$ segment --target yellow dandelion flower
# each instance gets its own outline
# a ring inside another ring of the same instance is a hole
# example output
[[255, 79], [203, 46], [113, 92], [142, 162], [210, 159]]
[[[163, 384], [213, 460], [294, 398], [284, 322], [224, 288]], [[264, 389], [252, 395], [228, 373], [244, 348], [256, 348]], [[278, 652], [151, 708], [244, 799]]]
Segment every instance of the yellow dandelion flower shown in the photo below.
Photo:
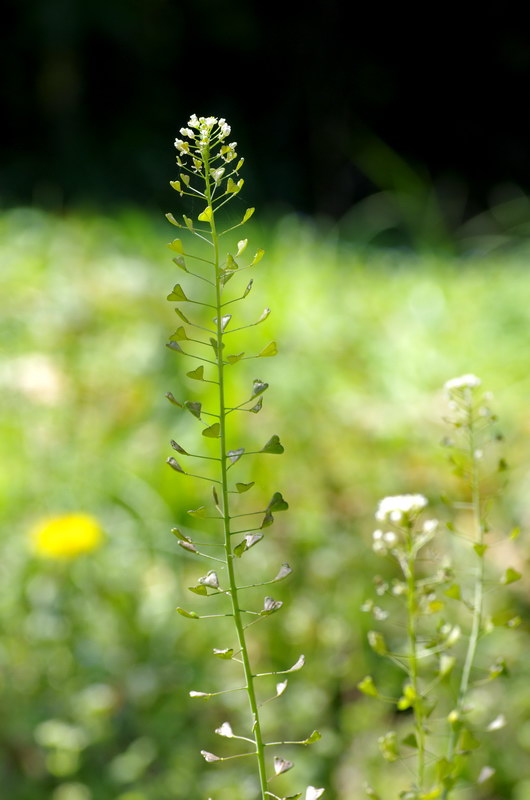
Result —
[[40, 556], [63, 559], [70, 559], [97, 549], [102, 544], [103, 536], [101, 527], [97, 520], [89, 514], [81, 513], [71, 513], [48, 518], [40, 521], [32, 528], [31, 535], [34, 549]]

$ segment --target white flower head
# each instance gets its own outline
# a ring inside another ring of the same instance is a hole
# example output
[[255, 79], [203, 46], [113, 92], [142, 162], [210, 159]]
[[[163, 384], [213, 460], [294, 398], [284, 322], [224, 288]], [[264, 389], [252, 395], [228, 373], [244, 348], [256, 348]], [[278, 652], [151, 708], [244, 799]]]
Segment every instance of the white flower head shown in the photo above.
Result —
[[428, 519], [423, 524], [423, 532], [427, 534], [431, 534], [435, 533], [439, 525], [439, 521], [435, 519]]
[[191, 127], [195, 128], [199, 128], [199, 119], [198, 119], [196, 114], [192, 114], [188, 122], [188, 126]]
[[475, 375], [470, 373], [448, 380], [444, 385], [445, 390], [449, 394], [467, 389], [477, 389], [481, 384], [481, 380]]
[[175, 139], [174, 145], [175, 147], [180, 153], [184, 154], [188, 154], [189, 152], [189, 143], [179, 139]]
[[195, 133], [190, 128], [186, 128], [184, 127], [180, 129], [180, 132], [182, 136], [186, 136], [189, 138], [194, 139], [195, 137]]
[[220, 130], [219, 137], [220, 139], [224, 139], [229, 135], [231, 131], [231, 127], [224, 121], [219, 120], [220, 126]]
[[396, 523], [402, 522], [405, 517], [410, 517], [419, 514], [428, 503], [427, 499], [423, 495], [417, 494], [408, 494], [404, 495], [384, 497], [379, 503], [375, 516], [378, 521], [390, 521]]

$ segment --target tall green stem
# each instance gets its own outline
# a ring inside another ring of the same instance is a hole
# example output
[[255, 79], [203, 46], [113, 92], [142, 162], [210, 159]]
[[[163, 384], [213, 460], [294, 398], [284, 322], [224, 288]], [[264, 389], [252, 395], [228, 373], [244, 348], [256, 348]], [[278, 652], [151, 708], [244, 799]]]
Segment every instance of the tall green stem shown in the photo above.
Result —
[[[474, 538], [475, 545], [478, 545], [477, 552], [479, 562], [475, 584], [473, 606], [471, 631], [457, 698], [456, 711], [462, 712], [469, 687], [470, 677], [480, 636], [483, 613], [484, 589], [484, 555], [483, 551], [484, 537], [484, 527], [482, 523], [480, 489], [479, 473], [477, 461], [473, 409], [470, 405], [468, 413], [469, 451], [471, 466], [471, 492]], [[448, 760], [451, 761], [454, 756], [459, 730], [458, 725], [453, 727], [448, 746]], [[447, 800], [450, 795], [450, 789], [445, 789], [441, 800]]]
[[423, 699], [420, 692], [419, 685], [416, 624], [417, 612], [415, 561], [414, 545], [410, 528], [407, 534], [407, 628], [409, 648], [409, 676], [414, 698], [413, 707], [414, 713], [417, 744], [418, 788], [423, 791], [425, 765], [425, 740], [424, 717]]
[[214, 249], [216, 307], [217, 361], [219, 392], [219, 405], [221, 484], [224, 536], [224, 545], [233, 617], [236, 628], [246, 683], [246, 689], [253, 721], [253, 732], [256, 748], [261, 794], [262, 800], [267, 800], [267, 778], [264, 751], [264, 745], [261, 731], [259, 714], [254, 685], [254, 677], [252, 672], [238, 598], [238, 590], [234, 567], [234, 556], [231, 543], [231, 524], [227, 469], [226, 420], [224, 376], [222, 307], [221, 296], [221, 282], [219, 272], [219, 238], [217, 233], [213, 206], [208, 153], [205, 153], [204, 161], [205, 195], [211, 212], [210, 223], [212, 242]]

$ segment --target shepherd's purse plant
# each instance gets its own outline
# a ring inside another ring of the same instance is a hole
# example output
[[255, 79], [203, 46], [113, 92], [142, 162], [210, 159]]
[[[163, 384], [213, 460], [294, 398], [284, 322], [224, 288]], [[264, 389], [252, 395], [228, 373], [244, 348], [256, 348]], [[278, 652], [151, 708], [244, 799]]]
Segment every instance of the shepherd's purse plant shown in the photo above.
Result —
[[[488, 551], [503, 541], [489, 522], [491, 503], [499, 488], [498, 473], [505, 473], [507, 463], [496, 455], [495, 442], [500, 439], [489, 403], [491, 397], [482, 391], [480, 378], [469, 374], [448, 381], [445, 386], [450, 408], [446, 420], [451, 432], [444, 440], [454, 473], [463, 482], [464, 496], [451, 506], [458, 516], [444, 525], [426, 515], [428, 500], [421, 494], [412, 494], [387, 497], [379, 502], [375, 517], [380, 526], [373, 532], [373, 550], [397, 564], [398, 576], [392, 580], [376, 579], [376, 591], [382, 601], [368, 601], [363, 608], [381, 622], [394, 613], [395, 633], [391, 636], [376, 629], [367, 634], [373, 651], [389, 659], [405, 673], [401, 696], [394, 698], [384, 696], [370, 675], [358, 684], [363, 693], [380, 698], [411, 717], [411, 729], [403, 736], [392, 730], [379, 738], [379, 748], [388, 763], [407, 758], [414, 776], [411, 785], [400, 792], [401, 800], [450, 800], [467, 781], [479, 785], [493, 777], [494, 768], [469, 757], [480, 748], [482, 734], [491, 735], [506, 724], [502, 711], [483, 722], [476, 692], [507, 672], [503, 656], [487, 662], [481, 648], [482, 640], [499, 625], [515, 628], [521, 620], [514, 614], [495, 615], [486, 603], [486, 594], [519, 580], [521, 574], [511, 566], [499, 575], [486, 559]], [[373, 800], [386, 800], [396, 794], [385, 795], [367, 786], [367, 795]], [[401, 606], [397, 616], [394, 612], [395, 605]], [[515, 539], [518, 529], [509, 534]], [[400, 620], [404, 620], [402, 636]]]
[[[210, 502], [188, 512], [196, 520], [214, 519], [218, 532], [213, 537], [204, 533], [200, 541], [175, 527], [172, 531], [181, 547], [195, 558], [204, 558], [213, 566], [189, 588], [193, 594], [223, 601], [223, 605], [209, 615], [178, 607], [178, 612], [190, 621], [232, 619], [234, 643], [219, 642], [211, 654], [213, 658], [235, 662], [243, 676], [243, 684], [238, 688], [191, 690], [190, 696], [199, 701], [238, 690], [247, 695], [249, 711], [247, 730], [234, 732], [230, 721], [223, 721], [214, 733], [244, 743], [244, 751], [219, 755], [206, 750], [200, 751], [206, 762], [220, 762], [247, 757], [255, 762], [257, 779], [255, 796], [263, 800], [296, 800], [302, 797], [301, 791], [284, 799], [270, 789], [271, 781], [291, 769], [295, 764], [275, 753], [271, 763], [267, 752], [284, 744], [310, 745], [321, 737], [317, 730], [301, 741], [266, 742], [259, 713], [263, 703], [280, 697], [287, 689], [287, 675], [303, 668], [303, 655], [291, 666], [279, 671], [260, 671], [251, 661], [248, 642], [248, 628], [279, 611], [283, 602], [265, 595], [261, 608], [247, 608], [247, 590], [272, 585], [287, 578], [292, 570], [286, 562], [279, 567], [276, 575], [258, 582], [241, 579], [240, 562], [253, 557], [254, 548], [261, 545], [276, 513], [289, 508], [281, 493], [276, 491], [264, 507], [248, 510], [245, 500], [254, 483], [232, 475], [250, 455], [279, 455], [285, 451], [276, 433], [258, 450], [250, 450], [231, 440], [230, 421], [236, 414], [248, 412], [252, 417], [260, 412], [268, 383], [256, 377], [245, 398], [235, 403], [228, 402], [230, 374], [237, 364], [249, 359], [276, 356], [276, 342], [267, 343], [257, 354], [246, 355], [241, 343], [245, 330], [263, 322], [271, 312], [267, 307], [255, 322], [247, 323], [233, 319], [234, 304], [245, 299], [253, 287], [252, 279], [232, 291], [246, 270], [256, 267], [265, 253], [259, 248], [251, 258], [245, 258], [248, 239], [240, 239], [230, 251], [223, 250], [224, 237], [245, 224], [255, 211], [249, 207], [237, 223], [221, 229], [219, 210], [237, 196], [245, 183], [239, 176], [244, 160], [236, 155], [237, 142], [229, 142], [231, 128], [223, 118], [192, 116], [175, 141], [179, 178], [169, 183], [182, 196], [191, 197], [199, 209], [196, 221], [184, 214], [182, 224], [170, 213], [166, 215], [170, 223], [203, 243], [196, 251], [178, 237], [169, 244], [177, 268], [207, 287], [207, 294], [192, 295], [177, 282], [167, 299], [179, 304], [175, 309], [181, 323], [170, 339], [168, 347], [177, 354], [200, 363], [186, 375], [196, 383], [216, 386], [217, 404], [206, 410], [198, 399], [178, 400], [169, 392], [166, 398], [201, 425], [203, 447], [192, 453], [172, 439], [171, 445], [180, 458], [168, 457], [168, 464], [175, 472], [212, 483]], [[273, 697], [260, 697], [259, 681], [268, 676], [281, 676]], [[198, 475], [185, 466], [187, 459], [198, 459], [210, 472]], [[317, 800], [325, 789], [308, 786], [305, 791], [305, 800]], [[184, 313], [180, 305], [192, 306], [193, 311]]]

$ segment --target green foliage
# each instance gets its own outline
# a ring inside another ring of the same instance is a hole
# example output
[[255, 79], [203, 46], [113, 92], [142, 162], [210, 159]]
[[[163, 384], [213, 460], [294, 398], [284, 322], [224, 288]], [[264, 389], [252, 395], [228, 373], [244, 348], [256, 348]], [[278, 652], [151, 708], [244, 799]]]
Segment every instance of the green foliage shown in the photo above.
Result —
[[[485, 681], [479, 663], [479, 641], [496, 626], [486, 622], [486, 555], [492, 543], [485, 543], [490, 529], [488, 520], [493, 490], [491, 478], [498, 470], [498, 461], [488, 450], [500, 438], [495, 429], [496, 418], [488, 406], [489, 396], [480, 391], [481, 382], [476, 376], [468, 374], [446, 382], [450, 413], [446, 421], [455, 434], [443, 442], [450, 450], [449, 461], [455, 474], [463, 480], [467, 497], [454, 506], [468, 511], [468, 520], [449, 521], [442, 527], [436, 519], [421, 520], [428, 501], [421, 495], [392, 496], [381, 499], [375, 517], [382, 526], [373, 533], [373, 548], [376, 553], [390, 556], [397, 563], [401, 576], [392, 585], [376, 580], [377, 594], [403, 601], [402, 617], [407, 621], [404, 641], [397, 639], [390, 650], [381, 632], [369, 631], [367, 640], [374, 651], [398, 664], [407, 675], [399, 697], [391, 701], [399, 712], [412, 711], [414, 730], [401, 739], [401, 744], [415, 751], [415, 771], [412, 785], [398, 795], [405, 800], [448, 800], [458, 790], [467, 771], [469, 756], [481, 747], [484, 730], [474, 718], [477, 702], [474, 694]], [[391, 731], [378, 738], [380, 750], [385, 761], [395, 762], [403, 758], [396, 731]], [[359, 690], [372, 697], [381, 697], [370, 675], [358, 683]], [[523, 577], [515, 568], [508, 567], [497, 583], [508, 585]], [[493, 767], [480, 765], [473, 780], [479, 784], [495, 775]], [[453, 653], [462, 635], [461, 625], [467, 631], [467, 643], [459, 658]], [[459, 543], [443, 541], [441, 531], [448, 537], [465, 541], [468, 553], [460, 551]], [[487, 732], [502, 727], [504, 717], [489, 724]], [[377, 607], [376, 620], [389, 615]], [[468, 560], [474, 563], [470, 571], [467, 565], [461, 575], [460, 570]], [[503, 671], [496, 668], [490, 677], [497, 677]], [[447, 605], [446, 597], [455, 602], [453, 607]], [[461, 525], [471, 529], [462, 534]], [[372, 603], [365, 610], [376, 610]]]

